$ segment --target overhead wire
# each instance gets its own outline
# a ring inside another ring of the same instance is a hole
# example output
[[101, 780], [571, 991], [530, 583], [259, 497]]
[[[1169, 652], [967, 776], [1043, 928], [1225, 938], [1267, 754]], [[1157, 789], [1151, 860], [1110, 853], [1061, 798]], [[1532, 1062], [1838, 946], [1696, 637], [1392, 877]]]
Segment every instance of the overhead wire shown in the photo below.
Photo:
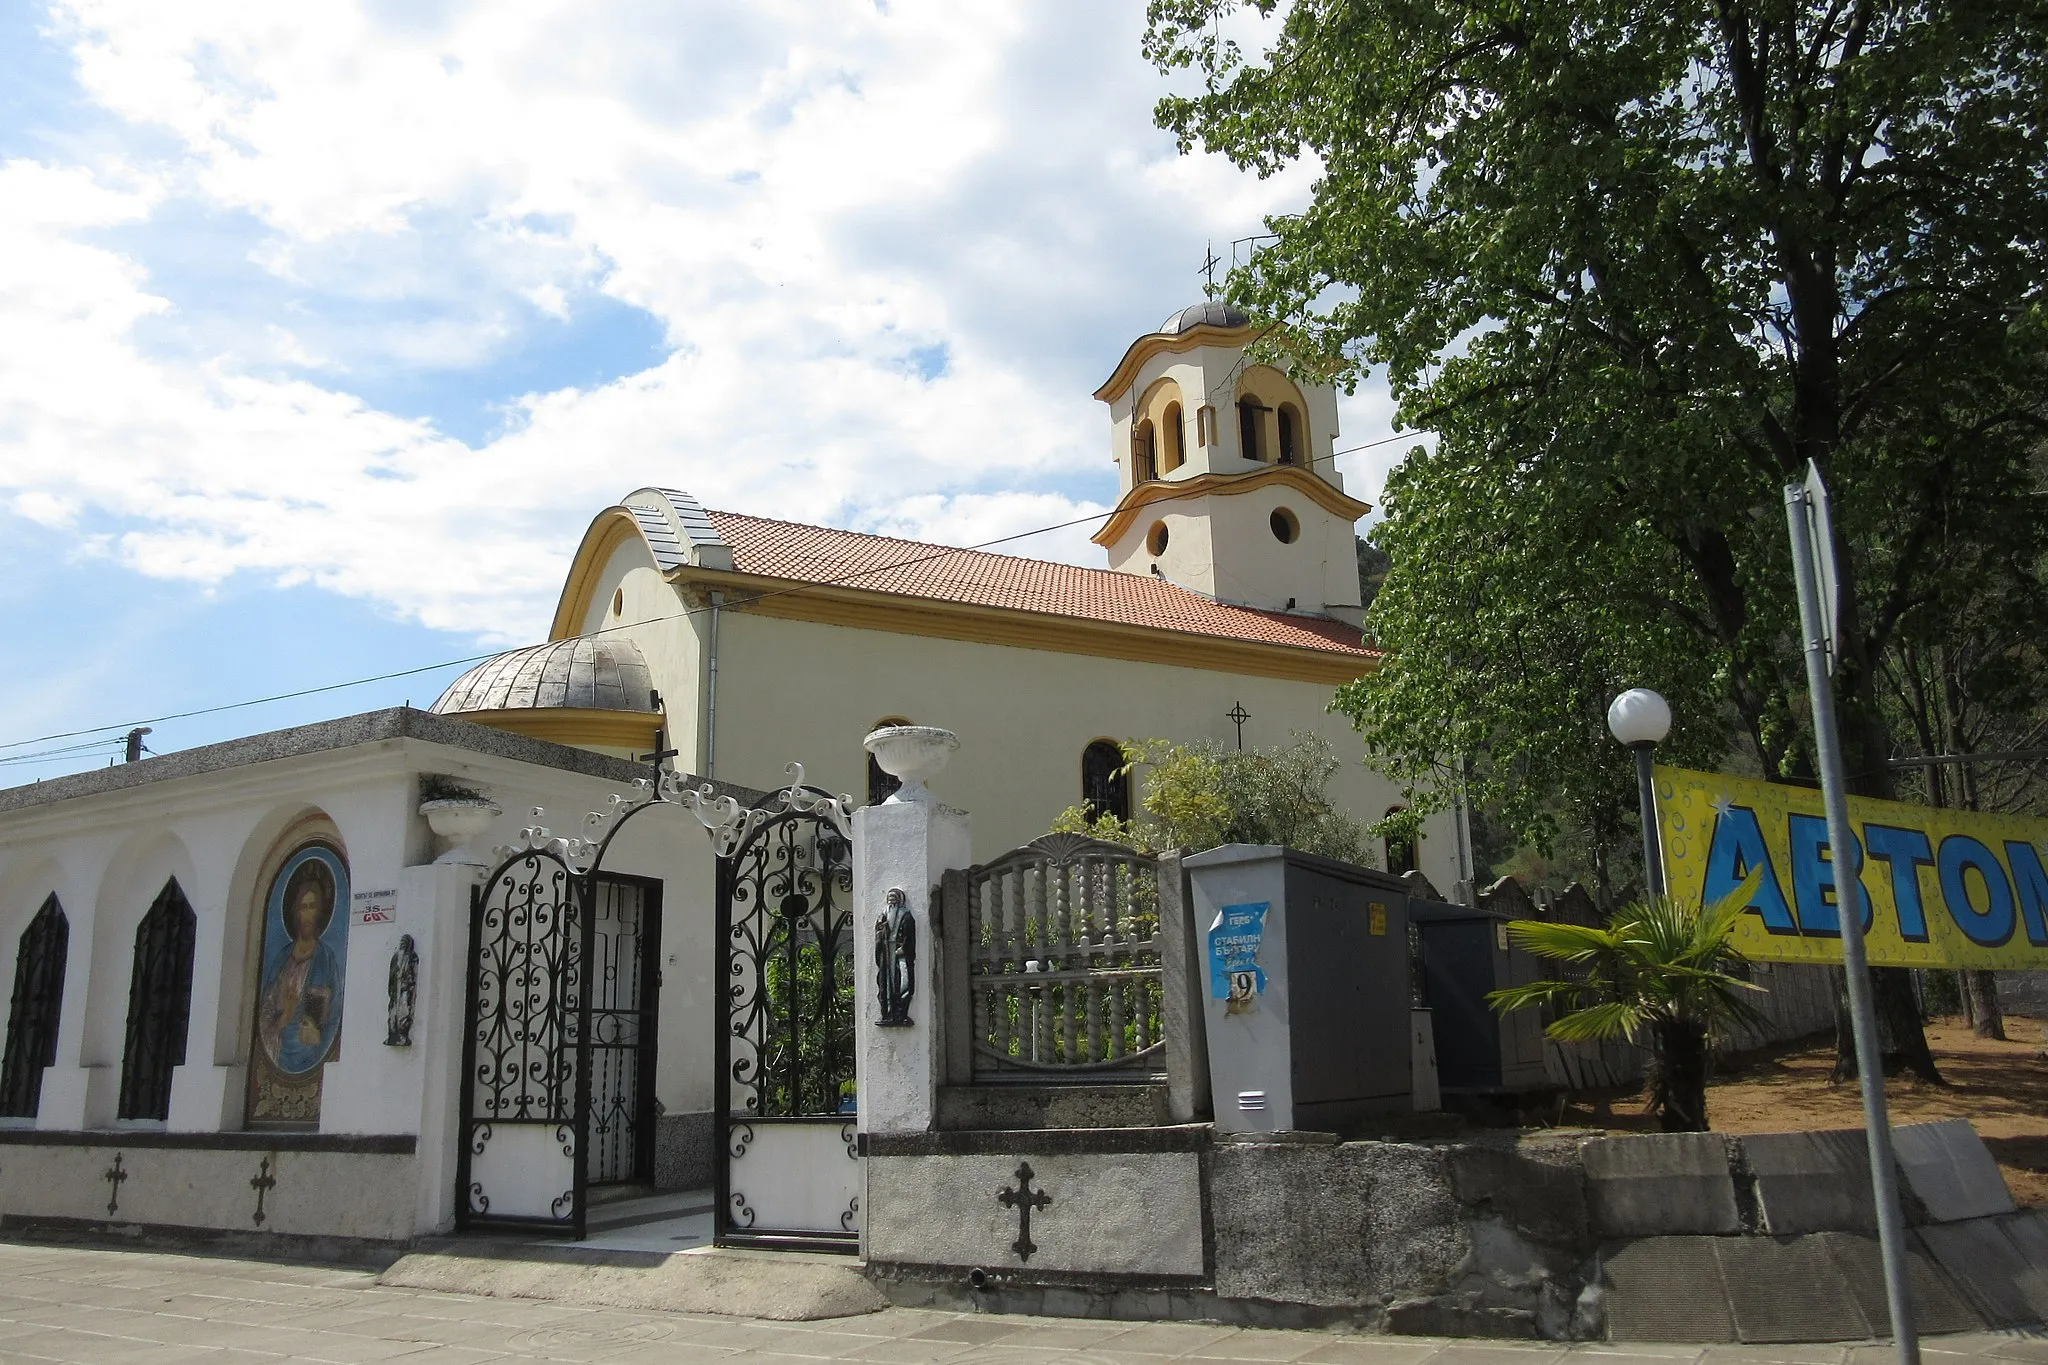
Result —
[[[127, 730], [139, 725], [153, 725], [286, 701], [483, 662], [504, 652], [494, 651], [244, 700], [11, 741], [0, 741], [0, 751], [54, 741]], [[962, 546], [935, 547], [932, 552], [887, 564], [869, 566], [832, 578], [812, 580], [726, 602], [725, 609], [741, 608], [771, 599], [837, 585], [915, 565], [1106, 519], [1114, 514], [1114, 509]], [[688, 618], [710, 611], [708, 605], [563, 637], [563, 641], [595, 637], [617, 631]], [[1397, 441], [1418, 439], [1410, 432], [1378, 439], [1311, 459], [1311, 465]], [[67, 748], [24, 755], [0, 755], [0, 764], [86, 751], [111, 741], [99, 740]]]

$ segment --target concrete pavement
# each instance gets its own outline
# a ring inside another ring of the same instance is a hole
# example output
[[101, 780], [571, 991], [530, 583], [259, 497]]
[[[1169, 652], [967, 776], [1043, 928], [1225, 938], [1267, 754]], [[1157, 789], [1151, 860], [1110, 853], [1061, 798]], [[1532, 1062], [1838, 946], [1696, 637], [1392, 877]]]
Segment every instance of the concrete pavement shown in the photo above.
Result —
[[[532, 1362], [680, 1365], [726, 1360], [794, 1365], [821, 1360], [879, 1361], [910, 1365], [1162, 1365], [1168, 1362], [1303, 1362], [1315, 1365], [1888, 1365], [1893, 1355], [1885, 1346], [1646, 1346], [1500, 1343], [1227, 1328], [1184, 1323], [1138, 1323], [968, 1315], [900, 1309], [800, 1324], [464, 1295], [378, 1285], [369, 1271], [135, 1251], [0, 1244], [0, 1362], [75, 1362], [79, 1365], [258, 1365], [272, 1361], [489, 1365]], [[1985, 1365], [2001, 1360], [2048, 1365], [2048, 1338], [2020, 1333], [1979, 1333], [1927, 1341], [1927, 1365]]]

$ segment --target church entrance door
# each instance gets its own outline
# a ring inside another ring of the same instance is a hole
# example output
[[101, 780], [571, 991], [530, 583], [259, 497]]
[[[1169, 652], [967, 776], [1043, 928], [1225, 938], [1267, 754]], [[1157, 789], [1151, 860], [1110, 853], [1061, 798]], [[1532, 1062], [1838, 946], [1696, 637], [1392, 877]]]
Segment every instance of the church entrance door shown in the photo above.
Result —
[[587, 1182], [591, 1185], [646, 1184], [652, 1181], [654, 1153], [654, 1071], [661, 928], [660, 881], [603, 872], [594, 874], [589, 1064], [591, 1076]]
[[745, 813], [729, 851], [719, 858], [716, 902], [722, 1018], [718, 1039], [717, 1133], [722, 1143], [715, 1204], [718, 1243], [852, 1252], [858, 1249], [862, 1165], [856, 1150], [852, 888], [852, 858], [839, 805], [824, 792], [798, 785], [776, 793]]

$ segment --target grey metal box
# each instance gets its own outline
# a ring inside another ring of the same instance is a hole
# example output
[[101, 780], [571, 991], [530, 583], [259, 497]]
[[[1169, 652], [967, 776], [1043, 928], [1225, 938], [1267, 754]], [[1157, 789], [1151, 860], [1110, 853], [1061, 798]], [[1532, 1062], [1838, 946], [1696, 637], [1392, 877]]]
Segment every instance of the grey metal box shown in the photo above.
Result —
[[1538, 1011], [1529, 1008], [1501, 1016], [1485, 1000], [1488, 991], [1543, 979], [1548, 974], [1540, 961], [1507, 937], [1508, 917], [1472, 907], [1418, 900], [1409, 905], [1419, 944], [1421, 991], [1432, 1014], [1440, 1089], [1447, 1095], [1537, 1090], [1552, 1084], [1544, 1060], [1541, 1018]]
[[[1223, 1131], [1252, 1132], [1342, 1128], [1367, 1117], [1411, 1109], [1410, 1000], [1406, 888], [1384, 873], [1276, 846], [1229, 845], [1185, 858], [1202, 966], [1199, 982], [1217, 1127]], [[1229, 980], [1249, 973], [1252, 987], [1232, 999]], [[1255, 912], [1259, 925], [1255, 937], [1242, 928]]]

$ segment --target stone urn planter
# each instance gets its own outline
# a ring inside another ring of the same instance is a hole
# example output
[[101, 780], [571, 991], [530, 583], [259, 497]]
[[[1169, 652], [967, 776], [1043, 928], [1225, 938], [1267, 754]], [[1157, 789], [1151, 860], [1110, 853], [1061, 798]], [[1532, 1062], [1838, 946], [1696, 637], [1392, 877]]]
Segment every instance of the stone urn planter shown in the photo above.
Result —
[[426, 818], [433, 833], [443, 844], [443, 850], [434, 861], [441, 863], [476, 862], [481, 860], [467, 855], [467, 845], [488, 829], [494, 819], [502, 813], [501, 807], [483, 796], [433, 798], [421, 802], [417, 811]]
[[958, 737], [948, 730], [925, 726], [892, 726], [878, 729], [868, 734], [863, 741], [864, 748], [874, 756], [879, 766], [902, 784], [899, 788], [882, 803], [929, 803], [933, 798], [923, 784], [941, 772], [960, 743]]

